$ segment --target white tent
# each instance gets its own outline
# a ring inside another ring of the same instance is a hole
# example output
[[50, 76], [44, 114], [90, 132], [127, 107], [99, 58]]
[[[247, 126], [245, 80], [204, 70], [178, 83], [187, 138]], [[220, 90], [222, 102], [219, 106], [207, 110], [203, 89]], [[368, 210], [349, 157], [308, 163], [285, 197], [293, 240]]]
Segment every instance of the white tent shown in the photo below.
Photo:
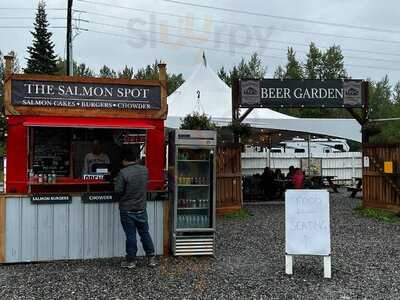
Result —
[[[213, 121], [220, 125], [228, 125], [231, 121], [231, 90], [206, 63], [204, 58], [203, 63], [199, 64], [189, 78], [174, 92], [168, 98], [168, 117], [166, 127], [178, 128], [183, 117], [190, 113], [196, 111], [200, 113], [205, 113], [211, 116]], [[263, 108], [253, 110], [247, 117], [244, 122], [248, 123], [257, 128], [265, 128], [304, 132], [315, 134], [333, 136], [357, 141], [361, 143], [361, 128], [358, 122], [352, 119], [304, 119], [296, 118], [280, 113], [274, 111], [270, 109]]]

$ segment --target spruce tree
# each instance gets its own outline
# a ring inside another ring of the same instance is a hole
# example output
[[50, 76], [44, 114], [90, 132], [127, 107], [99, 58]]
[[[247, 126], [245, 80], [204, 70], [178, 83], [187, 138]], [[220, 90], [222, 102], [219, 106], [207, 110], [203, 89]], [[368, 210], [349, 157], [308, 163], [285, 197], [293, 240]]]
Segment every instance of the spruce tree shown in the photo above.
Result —
[[102, 65], [104, 66], [100, 69], [99, 74], [101, 78], [115, 78], [117, 77], [117, 73], [112, 69], [105, 65]]
[[33, 36], [33, 42], [32, 46], [29, 46], [27, 51], [29, 55], [27, 62], [27, 67], [24, 71], [25, 73], [48, 74], [57, 74], [57, 60], [56, 55], [54, 49], [54, 45], [52, 41], [51, 42], [52, 33], [48, 31], [48, 24], [47, 17], [45, 9], [45, 4], [43, 1], [39, 1], [35, 22], [35, 30], [30, 32]]
[[295, 50], [291, 47], [289, 47], [287, 53], [287, 59], [288, 61], [286, 65], [286, 70], [285, 79], [295, 79], [299, 80], [304, 78], [303, 70], [301, 65], [299, 61], [297, 60]]
[[238, 65], [234, 65], [232, 69], [228, 73], [223, 66], [218, 72], [219, 78], [225, 82], [228, 86], [232, 86], [232, 82], [238, 79], [251, 78], [257, 79], [264, 78], [267, 70], [258, 54], [256, 52], [251, 55], [250, 60], [246, 61], [243, 57]]
[[131, 79], [133, 78], [135, 74], [133, 69], [132, 67], [128, 67], [126, 64], [124, 68], [121, 72], [118, 72], [118, 77], [120, 78], [127, 79]]
[[324, 76], [322, 74], [323, 68], [322, 63], [323, 53], [318, 49], [316, 45], [312, 42], [309, 47], [309, 51], [307, 55], [307, 59], [306, 63], [304, 67], [305, 77], [308, 79], [320, 79]]

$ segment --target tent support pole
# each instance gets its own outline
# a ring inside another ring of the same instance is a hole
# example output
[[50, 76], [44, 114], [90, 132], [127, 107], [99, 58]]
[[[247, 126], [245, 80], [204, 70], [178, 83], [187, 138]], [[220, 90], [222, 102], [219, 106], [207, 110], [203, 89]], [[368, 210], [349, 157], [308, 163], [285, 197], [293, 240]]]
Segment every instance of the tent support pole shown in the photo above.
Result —
[[248, 108], [243, 115], [239, 117], [239, 121], [240, 123], [244, 121], [243, 120], [253, 111], [253, 108]]

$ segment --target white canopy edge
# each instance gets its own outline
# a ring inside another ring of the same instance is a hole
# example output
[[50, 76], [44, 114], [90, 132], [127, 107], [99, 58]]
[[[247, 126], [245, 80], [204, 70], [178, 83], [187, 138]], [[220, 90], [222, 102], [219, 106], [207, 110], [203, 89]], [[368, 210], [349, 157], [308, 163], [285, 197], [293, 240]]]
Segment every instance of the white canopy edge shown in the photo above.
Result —
[[[301, 132], [319, 135], [323, 135], [342, 138], [358, 142], [362, 142], [361, 131], [361, 126], [355, 119], [315, 119], [311, 118], [283, 119], [253, 119], [249, 118], [244, 120], [244, 123], [250, 124], [253, 128], [259, 128], [280, 130]], [[166, 123], [166, 127], [173, 128], [179, 128], [182, 117], [168, 116]], [[231, 118], [212, 118], [212, 121], [218, 126], [228, 126], [231, 122]]]

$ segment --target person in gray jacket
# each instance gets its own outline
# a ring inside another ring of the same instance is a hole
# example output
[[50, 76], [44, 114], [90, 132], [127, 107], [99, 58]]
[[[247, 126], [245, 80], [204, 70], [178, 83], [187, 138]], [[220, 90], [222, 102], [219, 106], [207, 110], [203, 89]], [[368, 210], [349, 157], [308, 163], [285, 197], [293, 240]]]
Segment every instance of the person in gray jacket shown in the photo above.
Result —
[[145, 252], [148, 259], [148, 266], [156, 266], [154, 245], [149, 232], [148, 218], [146, 208], [148, 171], [146, 167], [138, 163], [139, 157], [139, 149], [131, 148], [127, 148], [122, 150], [122, 163], [123, 167], [115, 179], [115, 192], [119, 200], [120, 218], [126, 237], [126, 263], [123, 267], [132, 268], [136, 267], [137, 242], [136, 237], [136, 232], [138, 232]]

